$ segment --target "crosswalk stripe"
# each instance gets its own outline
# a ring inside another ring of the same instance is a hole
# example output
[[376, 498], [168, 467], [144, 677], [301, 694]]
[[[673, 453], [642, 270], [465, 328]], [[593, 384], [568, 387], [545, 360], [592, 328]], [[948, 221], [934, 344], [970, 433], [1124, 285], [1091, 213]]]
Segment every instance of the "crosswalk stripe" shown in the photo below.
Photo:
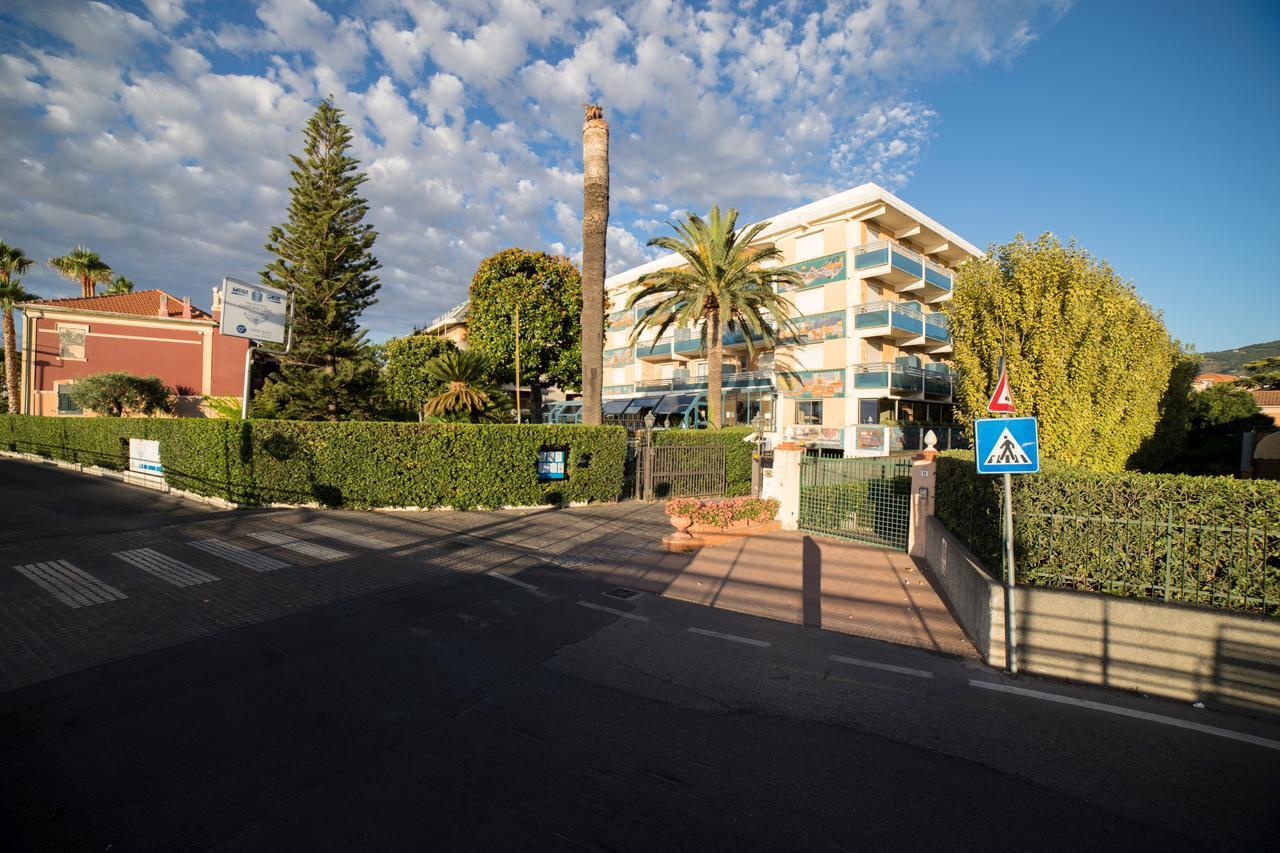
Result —
[[14, 566], [16, 570], [51, 594], [60, 602], [72, 608], [77, 608], [129, 598], [124, 593], [92, 576], [65, 560]]
[[220, 580], [217, 577], [150, 548], [137, 549], [112, 553], [118, 558], [176, 587], [185, 587]]
[[371, 535], [350, 531], [322, 522], [314, 522], [301, 525], [301, 529], [322, 536], [373, 550], [382, 550], [397, 547], [394, 543]]
[[218, 539], [207, 539], [194, 541], [187, 543], [191, 546], [221, 558], [258, 572], [265, 572], [288, 567], [290, 564]]
[[273, 531], [251, 531], [248, 535], [261, 541], [321, 560], [333, 560], [345, 558], [349, 556], [346, 552]]

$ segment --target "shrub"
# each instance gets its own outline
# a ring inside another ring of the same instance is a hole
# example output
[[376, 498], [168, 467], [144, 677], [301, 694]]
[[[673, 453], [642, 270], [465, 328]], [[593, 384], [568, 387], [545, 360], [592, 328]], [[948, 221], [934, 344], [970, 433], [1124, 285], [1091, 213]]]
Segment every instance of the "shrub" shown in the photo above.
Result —
[[765, 499], [746, 497], [738, 497], [721, 500], [700, 500], [693, 498], [678, 498], [668, 501], [666, 505], [666, 513], [671, 516], [691, 518], [694, 523], [723, 528], [729, 528], [734, 522], [745, 521], [754, 524], [762, 524], [771, 521], [776, 517], [780, 503], [775, 499]]
[[[626, 437], [624, 429], [614, 426], [426, 424], [363, 422], [229, 421], [217, 419], [122, 420], [98, 418], [62, 418], [7, 415], [0, 419], [0, 447], [116, 469], [127, 466], [127, 438], [159, 439], [167, 481], [175, 487], [242, 503], [309, 503], [356, 508], [416, 506], [490, 507], [615, 500], [621, 491]], [[537, 451], [548, 448], [568, 449], [568, 479], [540, 483], [536, 473]]]
[[725, 495], [729, 497], [750, 495], [752, 483], [752, 455], [755, 445], [742, 440], [753, 431], [751, 427], [728, 427], [716, 430], [707, 429], [693, 430], [680, 429], [656, 431], [653, 435], [655, 445], [723, 445], [725, 449], [726, 481]]
[[167, 413], [172, 410], [170, 389], [157, 376], [141, 377], [125, 372], [106, 372], [77, 379], [70, 389], [69, 395], [78, 406], [106, 416], [121, 417], [128, 413], [132, 414], [151, 415], [157, 412]]

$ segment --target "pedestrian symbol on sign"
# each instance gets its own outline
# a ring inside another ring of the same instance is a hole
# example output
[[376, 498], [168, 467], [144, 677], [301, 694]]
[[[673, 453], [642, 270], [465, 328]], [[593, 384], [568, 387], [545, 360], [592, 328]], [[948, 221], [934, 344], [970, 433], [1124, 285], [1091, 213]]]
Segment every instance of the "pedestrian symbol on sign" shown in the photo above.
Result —
[[1030, 417], [1023, 418], [979, 419], [974, 422], [975, 429], [976, 457], [978, 473], [987, 474], [1010, 473], [1036, 473], [1039, 469], [1038, 434], [1036, 418]]
[[984, 466], [991, 465], [1028, 465], [1031, 461], [1021, 445], [1017, 442], [1007, 428], [1002, 431], [990, 453], [985, 460]]

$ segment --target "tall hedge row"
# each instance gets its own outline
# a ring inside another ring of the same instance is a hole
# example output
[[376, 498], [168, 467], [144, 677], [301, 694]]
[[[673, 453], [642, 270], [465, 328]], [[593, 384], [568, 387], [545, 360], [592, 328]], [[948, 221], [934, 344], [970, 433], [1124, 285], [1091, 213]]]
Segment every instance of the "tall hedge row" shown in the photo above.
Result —
[[720, 444], [725, 447], [726, 479], [726, 496], [742, 496], [751, 494], [752, 476], [752, 456], [754, 444], [745, 442], [744, 438], [753, 431], [750, 427], [729, 427], [716, 430], [706, 429], [696, 430], [680, 429], [654, 432], [655, 445], [711, 445]]
[[[1040, 474], [1013, 477], [1014, 529], [1018, 579], [1022, 582], [1184, 602], [1233, 606], [1273, 613], [1280, 612], [1280, 482], [1131, 472], [1101, 473], [1048, 463]], [[977, 474], [971, 452], [948, 452], [937, 457], [936, 512], [939, 520], [964, 541], [994, 574], [1002, 572], [1001, 479]]]
[[[0, 445], [8, 449], [116, 469], [127, 467], [127, 438], [157, 438], [167, 479], [172, 486], [241, 503], [309, 503], [356, 508], [399, 506], [449, 506], [461, 508], [616, 500], [621, 492], [627, 436], [622, 428], [569, 425], [491, 425], [358, 422], [230, 421], [225, 420], [70, 418], [0, 415]], [[536, 471], [537, 452], [546, 448], [567, 448], [569, 467], [567, 480], [539, 482]]]

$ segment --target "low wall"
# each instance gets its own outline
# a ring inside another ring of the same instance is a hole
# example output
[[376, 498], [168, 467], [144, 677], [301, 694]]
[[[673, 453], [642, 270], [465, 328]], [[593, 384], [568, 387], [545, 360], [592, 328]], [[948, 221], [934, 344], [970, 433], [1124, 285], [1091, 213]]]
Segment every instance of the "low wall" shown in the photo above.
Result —
[[[1259, 713], [1280, 715], [1280, 621], [1236, 612], [1073, 591], [1019, 586], [1014, 600], [1020, 670], [1083, 682]], [[968, 549], [935, 518], [927, 518], [924, 552], [940, 592], [946, 597], [966, 633], [990, 665], [1005, 666], [1004, 588], [983, 570]]]

